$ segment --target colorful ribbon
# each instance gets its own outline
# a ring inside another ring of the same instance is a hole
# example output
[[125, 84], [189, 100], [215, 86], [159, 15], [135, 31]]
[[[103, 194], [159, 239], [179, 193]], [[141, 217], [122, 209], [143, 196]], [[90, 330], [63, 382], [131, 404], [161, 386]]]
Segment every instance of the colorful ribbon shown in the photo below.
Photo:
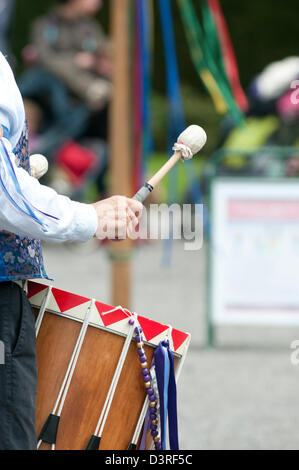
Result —
[[[167, 446], [166, 440], [167, 420], [169, 430], [168, 434], [169, 438], [169, 444], [170, 450], [179, 450], [178, 426], [177, 407], [177, 393], [174, 366], [174, 360], [172, 352], [169, 347], [169, 341], [164, 341], [159, 344], [155, 351], [151, 366], [151, 375], [154, 389], [157, 395], [159, 396], [158, 407], [160, 418], [161, 438], [162, 450], [166, 450]], [[145, 450], [147, 436], [150, 431], [151, 418], [150, 420], [151, 407], [148, 408], [144, 423], [143, 432], [140, 445], [138, 450]]]
[[141, 34], [140, 27], [139, 15], [136, 13], [139, 6], [139, 0], [136, 0], [134, 6], [135, 6], [134, 17], [134, 30], [133, 53], [133, 87], [132, 91], [133, 103], [133, 170], [132, 168], [133, 176], [133, 186], [132, 190], [134, 194], [142, 184], [141, 182], [142, 176], [141, 166], [142, 150], [142, 104], [143, 100], [142, 93], [142, 74], [141, 51], [141, 42], [140, 38]]
[[161, 435], [162, 450], [166, 450], [166, 439], [167, 419], [168, 421], [168, 430], [170, 450], [179, 450], [178, 428], [177, 409], [177, 394], [175, 376], [173, 355], [169, 347], [169, 341], [162, 341], [156, 349], [154, 354], [155, 370], [159, 394], [160, 417]]
[[[180, 86], [180, 81], [176, 51], [175, 41], [173, 33], [174, 29], [171, 6], [170, 0], [159, 0], [160, 17], [161, 21], [164, 47], [164, 51], [166, 66], [166, 81], [168, 101], [168, 154], [172, 154], [172, 147], [178, 136], [186, 127], [186, 123]], [[189, 188], [192, 199], [195, 204], [203, 204], [201, 189], [196, 175], [193, 159], [184, 162], [183, 167], [186, 173]], [[178, 202], [178, 165], [169, 173], [168, 194], [168, 203]], [[171, 235], [169, 240], [165, 240], [164, 260], [164, 264], [168, 264], [171, 253]], [[204, 205], [204, 226], [207, 231], [209, 223], [207, 214]]]
[[153, 147], [152, 124], [151, 105], [151, 78], [152, 56], [152, 31], [151, 10], [147, 0], [135, 0], [134, 7], [134, 39], [133, 62], [133, 140], [133, 190], [136, 192], [142, 184], [144, 177], [148, 169], [148, 160], [150, 152]]
[[203, 28], [202, 28], [191, 0], [177, 0], [180, 7], [187, 40], [190, 46], [191, 56], [196, 69], [204, 85], [210, 94], [218, 112], [223, 113], [230, 112], [235, 122], [238, 124], [243, 121], [243, 114], [237, 104], [231, 91], [222, 61], [222, 56], [219, 52], [220, 48], [213, 18], [205, 2], [204, 1], [202, 10], [203, 16]]
[[[40, 219], [36, 216], [34, 212], [37, 212], [44, 216], [48, 217], [55, 221], [59, 220], [55, 217], [50, 215], [39, 210], [32, 205], [24, 195], [16, 175], [14, 167], [10, 158], [9, 153], [6, 148], [6, 147], [2, 137], [0, 140], [0, 157], [3, 164], [3, 167], [0, 168], [0, 186], [7, 200], [13, 208], [25, 217], [31, 219], [34, 224], [41, 226], [45, 233], [47, 225], [40, 221]], [[17, 196], [22, 202], [16, 202], [7, 189], [5, 182], [3, 178], [3, 170], [7, 178], [11, 178], [10, 179], [13, 183], [15, 187]], [[3, 135], [5, 138], [9, 137], [8, 130], [2, 125], [3, 131]]]
[[219, 0], [207, 0], [211, 14], [213, 17], [217, 31], [220, 44], [222, 50], [223, 58], [227, 76], [229, 80], [232, 91], [237, 102], [240, 108], [243, 112], [246, 112], [248, 108], [248, 101], [240, 83], [238, 68], [233, 46], [227, 25]]
[[[180, 84], [176, 52], [175, 41], [173, 31], [173, 21], [170, 0], [159, 0], [160, 17], [162, 29], [166, 70], [166, 84], [168, 100], [168, 146], [167, 151], [168, 155], [171, 155], [172, 147], [178, 136], [185, 128], [185, 122], [183, 106], [180, 90]], [[169, 173], [168, 196], [168, 203], [176, 202], [178, 199], [178, 168], [177, 166]]]

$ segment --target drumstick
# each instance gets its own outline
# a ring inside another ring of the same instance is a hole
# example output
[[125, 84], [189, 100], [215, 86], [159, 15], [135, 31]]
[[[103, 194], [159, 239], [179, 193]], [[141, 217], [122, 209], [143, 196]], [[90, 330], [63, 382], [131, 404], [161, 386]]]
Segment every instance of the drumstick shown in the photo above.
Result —
[[191, 125], [181, 133], [174, 145], [173, 149], [175, 152], [172, 156], [158, 171], [135, 195], [133, 198], [143, 203], [153, 190], [168, 173], [178, 162], [180, 160], [189, 160], [201, 150], [204, 146], [206, 144], [207, 138], [206, 132], [198, 125]]

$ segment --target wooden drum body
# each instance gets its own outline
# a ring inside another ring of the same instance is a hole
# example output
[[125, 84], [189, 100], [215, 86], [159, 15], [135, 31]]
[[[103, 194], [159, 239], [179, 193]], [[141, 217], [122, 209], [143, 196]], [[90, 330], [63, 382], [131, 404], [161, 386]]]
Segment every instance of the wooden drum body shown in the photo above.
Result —
[[[125, 343], [129, 343], [101, 438], [100, 449], [105, 450], [126, 450], [132, 439], [146, 402], [146, 394], [136, 347], [136, 341], [127, 336], [133, 327], [129, 325], [130, 313], [120, 308], [114, 308], [97, 301], [63, 291], [53, 287], [30, 281], [28, 285], [28, 298], [36, 315], [38, 375], [37, 418], [36, 424], [38, 436], [57, 403], [61, 408], [55, 450], [84, 450], [95, 430], [109, 392]], [[144, 347], [150, 367], [155, 348], [164, 339], [169, 338], [170, 346], [175, 358], [176, 377], [182, 366], [190, 341], [190, 335], [155, 321], [137, 315], [133, 318], [141, 326], [145, 343]], [[42, 441], [39, 449], [50, 449], [52, 445]], [[152, 448], [150, 440], [147, 448]]]

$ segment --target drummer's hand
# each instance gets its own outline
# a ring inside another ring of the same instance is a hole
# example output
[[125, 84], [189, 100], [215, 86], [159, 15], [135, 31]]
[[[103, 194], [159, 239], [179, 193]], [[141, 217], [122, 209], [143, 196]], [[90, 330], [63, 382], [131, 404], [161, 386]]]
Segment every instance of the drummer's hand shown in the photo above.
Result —
[[138, 201], [122, 196], [114, 196], [93, 204], [96, 210], [98, 217], [98, 229], [94, 236], [99, 239], [102, 240], [107, 238], [113, 240], [122, 240], [128, 237], [130, 232], [136, 228], [143, 211], [143, 205]]

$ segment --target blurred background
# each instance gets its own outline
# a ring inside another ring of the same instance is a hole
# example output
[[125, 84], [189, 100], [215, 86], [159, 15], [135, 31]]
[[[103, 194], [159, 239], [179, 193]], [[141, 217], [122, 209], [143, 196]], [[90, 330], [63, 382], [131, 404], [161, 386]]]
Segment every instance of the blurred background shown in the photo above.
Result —
[[[143, 315], [191, 333], [192, 339], [178, 387], [181, 449], [299, 449], [298, 417], [299, 366], [291, 362], [292, 342], [299, 337], [299, 284], [298, 280], [299, 198], [297, 179], [299, 172], [299, 72], [298, 31], [295, 0], [280, 2], [261, 1], [137, 0], [129, 2], [128, 20], [130, 113], [132, 193], [165, 162], [178, 135], [188, 124], [199, 124], [207, 131], [208, 141], [201, 155], [188, 164], [178, 166], [153, 194], [152, 202], [204, 204], [204, 241], [201, 249], [195, 252], [185, 251], [183, 241], [141, 241], [135, 244], [130, 255], [130, 308]], [[113, 96], [114, 45], [111, 31], [112, 1], [89, 0], [43, 1], [0, 0], [0, 48], [8, 55], [24, 99], [30, 134], [30, 152], [43, 154], [49, 159], [49, 171], [41, 182], [76, 200], [91, 202], [107, 196], [111, 179], [109, 113]], [[111, 304], [111, 257], [106, 245], [93, 241], [83, 246], [71, 244], [44, 246], [46, 266], [57, 287]]]

